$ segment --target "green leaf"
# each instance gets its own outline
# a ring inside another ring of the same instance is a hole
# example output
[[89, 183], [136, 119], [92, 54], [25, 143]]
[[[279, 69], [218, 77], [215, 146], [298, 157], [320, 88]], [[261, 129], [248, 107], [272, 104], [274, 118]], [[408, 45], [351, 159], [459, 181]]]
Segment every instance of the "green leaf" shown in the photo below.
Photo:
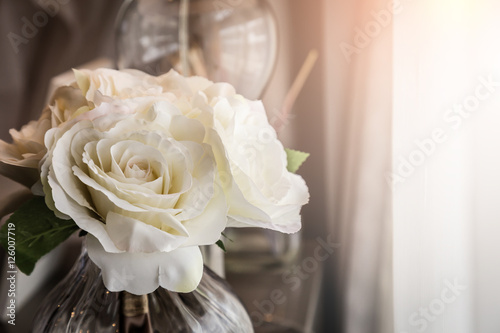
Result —
[[220, 248], [225, 252], [226, 252], [225, 246], [223, 242], [221, 241], [223, 240], [218, 240], [216, 243], [216, 245]]
[[43, 197], [35, 196], [20, 207], [7, 221], [0, 230], [0, 243], [7, 251], [9, 247], [9, 240], [11, 245], [13, 240], [15, 241], [15, 262], [20, 271], [28, 275], [32, 272], [36, 263], [41, 257], [49, 252], [66, 239], [79, 228], [73, 220], [64, 220], [57, 218], [53, 212], [46, 205]]
[[290, 172], [295, 173], [299, 168], [305, 161], [309, 156], [311, 154], [291, 149], [285, 148], [285, 149], [287, 156], [287, 170]]

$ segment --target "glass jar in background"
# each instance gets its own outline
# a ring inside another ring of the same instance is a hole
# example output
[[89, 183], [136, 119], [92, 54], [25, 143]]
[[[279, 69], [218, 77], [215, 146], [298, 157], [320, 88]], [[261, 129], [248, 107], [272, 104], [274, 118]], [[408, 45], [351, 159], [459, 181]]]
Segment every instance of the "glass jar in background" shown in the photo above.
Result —
[[287, 234], [272, 230], [260, 228], [229, 228], [224, 232], [227, 237], [224, 241], [227, 251], [225, 255], [225, 260], [226, 270], [237, 273], [254, 272], [264, 269], [269, 270], [279, 270], [285, 268], [294, 261], [300, 249], [301, 241], [301, 233]]
[[116, 29], [116, 65], [119, 69], [126, 68], [135, 68], [154, 75], [165, 73], [172, 68], [185, 75], [200, 75], [214, 81], [231, 83], [239, 93], [250, 99], [259, 99], [273, 71], [277, 52], [277, 30], [275, 18], [266, 0], [192, 0], [188, 1], [178, 0], [126, 0], [119, 14]]

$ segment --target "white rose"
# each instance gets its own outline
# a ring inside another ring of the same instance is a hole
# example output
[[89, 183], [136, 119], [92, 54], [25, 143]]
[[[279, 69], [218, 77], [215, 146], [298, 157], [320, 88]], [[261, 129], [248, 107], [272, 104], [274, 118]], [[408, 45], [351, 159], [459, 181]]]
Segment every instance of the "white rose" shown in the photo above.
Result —
[[178, 98], [173, 101], [185, 115], [199, 120], [209, 129], [214, 129], [217, 135], [206, 136], [206, 141], [213, 145], [220, 175], [220, 181], [224, 186], [229, 207], [228, 226], [235, 227], [262, 227], [288, 233], [297, 232], [301, 227], [300, 209], [309, 201], [309, 192], [304, 180], [300, 176], [287, 171], [287, 160], [286, 153], [273, 127], [269, 124], [263, 104], [259, 101], [250, 101], [237, 94], [232, 86], [226, 83], [214, 83], [203, 78], [195, 77], [185, 78], [174, 71], [170, 72], [158, 77], [159, 83], [167, 90], [175, 93]]
[[118, 101], [113, 104], [103, 103], [76, 120], [67, 122], [58, 128], [47, 132], [46, 139], [48, 153], [42, 165], [42, 180], [48, 206], [53, 208], [60, 217], [73, 219], [79, 227], [88, 232], [88, 250], [90, 258], [101, 268], [105, 285], [111, 291], [125, 290], [135, 294], [150, 293], [160, 286], [172, 291], [187, 292], [194, 290], [200, 281], [203, 270], [203, 260], [198, 246], [212, 244], [218, 240], [227, 223], [227, 208], [224, 192], [216, 182], [218, 176], [216, 163], [211, 146], [203, 142], [207, 130], [199, 121], [187, 118], [173, 105], [165, 101], [156, 102], [152, 99], [139, 106], [129, 101]]
[[58, 126], [72, 117], [77, 113], [88, 110], [86, 101], [81, 94], [80, 90], [75, 87], [59, 87], [54, 93], [50, 103], [43, 111], [39, 119], [35, 121], [31, 121], [22, 127], [20, 131], [11, 128], [10, 133], [14, 143], [10, 144], [0, 140], [0, 173], [28, 187], [34, 185], [39, 179], [39, 163], [46, 153], [46, 149], [44, 145], [44, 135], [50, 128]]
[[10, 144], [0, 139], [0, 173], [28, 187], [30, 187], [38, 181], [39, 177], [38, 166], [46, 151], [43, 142], [43, 137], [45, 133], [50, 127], [50, 110], [46, 109], [37, 121], [31, 121], [22, 127], [20, 131], [12, 129], [9, 132], [12, 138], [13, 142]]
[[213, 107], [214, 127], [222, 140], [233, 181], [228, 191], [229, 217], [228, 226], [237, 227], [246, 227], [251, 226], [267, 228], [287, 233], [297, 232], [301, 227], [300, 211], [302, 206], [309, 201], [309, 192], [304, 180], [300, 176], [287, 171], [287, 160], [286, 153], [273, 127], [269, 124], [265, 110], [260, 101], [249, 101], [238, 95], [225, 98], [219, 98]]

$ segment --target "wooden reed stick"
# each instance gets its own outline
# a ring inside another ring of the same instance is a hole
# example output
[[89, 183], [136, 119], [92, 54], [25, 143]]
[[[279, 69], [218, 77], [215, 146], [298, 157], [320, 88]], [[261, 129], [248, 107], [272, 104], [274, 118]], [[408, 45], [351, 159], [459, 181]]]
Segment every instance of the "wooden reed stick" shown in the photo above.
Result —
[[[318, 52], [315, 48], [308, 53], [308, 54], [300, 70], [293, 83], [284, 100], [281, 110], [279, 119], [286, 120], [289, 116], [291, 110], [309, 75], [317, 60], [318, 56]], [[279, 132], [283, 129], [283, 125], [287, 122], [282, 120], [276, 127], [276, 131]]]

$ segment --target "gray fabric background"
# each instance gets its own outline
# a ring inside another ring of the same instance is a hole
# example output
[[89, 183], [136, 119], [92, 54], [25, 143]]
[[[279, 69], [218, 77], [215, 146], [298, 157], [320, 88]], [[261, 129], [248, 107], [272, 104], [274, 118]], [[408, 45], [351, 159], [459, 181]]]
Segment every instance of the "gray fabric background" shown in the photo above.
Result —
[[[43, 108], [50, 78], [60, 73], [100, 56], [113, 56], [112, 35], [116, 15], [122, 0], [36, 0], [22, 1], [0, 0], [0, 110], [1, 114], [0, 129], [0, 139], [11, 140], [8, 131], [11, 127], [18, 129], [29, 120], [37, 118]], [[15, 48], [12, 41], [18, 37], [24, 40]], [[28, 30], [26, 21], [32, 24], [38, 31]]]

